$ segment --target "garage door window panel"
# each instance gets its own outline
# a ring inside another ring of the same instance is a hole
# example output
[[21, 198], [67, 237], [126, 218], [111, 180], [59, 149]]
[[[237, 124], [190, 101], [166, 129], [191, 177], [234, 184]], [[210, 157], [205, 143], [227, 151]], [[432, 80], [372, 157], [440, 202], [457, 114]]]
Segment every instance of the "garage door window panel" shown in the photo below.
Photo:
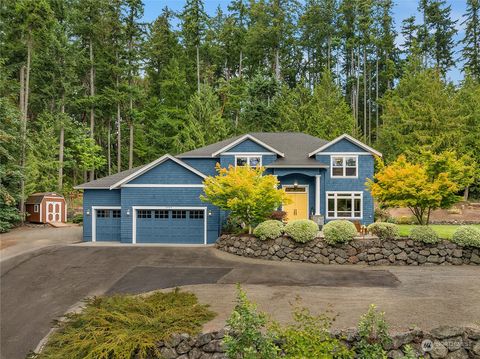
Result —
[[169, 211], [167, 210], [155, 210], [154, 213], [154, 218], [159, 219], [168, 219], [169, 217]]
[[185, 219], [187, 216], [187, 211], [183, 210], [173, 210], [172, 213], [172, 219]]
[[139, 218], [144, 219], [151, 218], [151, 211], [149, 210], [138, 210], [137, 214], [137, 218]]
[[204, 211], [202, 210], [191, 210], [189, 213], [189, 218], [192, 219], [204, 219]]

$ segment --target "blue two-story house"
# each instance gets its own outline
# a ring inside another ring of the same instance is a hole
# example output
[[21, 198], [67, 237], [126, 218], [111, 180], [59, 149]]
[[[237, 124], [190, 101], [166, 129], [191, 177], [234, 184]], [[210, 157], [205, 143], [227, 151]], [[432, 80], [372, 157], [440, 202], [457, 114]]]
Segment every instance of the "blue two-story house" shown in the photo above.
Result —
[[382, 156], [379, 152], [348, 135], [342, 135], [331, 142], [302, 133], [279, 133], [251, 133], [235, 137], [175, 156], [165, 155], [149, 164], [86, 183], [75, 188], [84, 190], [83, 204], [84, 210], [83, 237], [85, 241], [115, 241], [130, 243], [211, 244], [218, 238], [226, 214], [218, 208], [200, 200], [205, 177], [215, 175], [217, 162], [223, 167], [234, 166], [263, 166], [268, 174], [274, 174], [292, 201], [282, 209], [287, 212], [287, 219], [323, 218], [326, 222], [335, 219], [346, 219], [368, 224], [374, 220], [374, 206], [372, 197], [365, 189], [365, 181], [374, 175], [374, 156]]

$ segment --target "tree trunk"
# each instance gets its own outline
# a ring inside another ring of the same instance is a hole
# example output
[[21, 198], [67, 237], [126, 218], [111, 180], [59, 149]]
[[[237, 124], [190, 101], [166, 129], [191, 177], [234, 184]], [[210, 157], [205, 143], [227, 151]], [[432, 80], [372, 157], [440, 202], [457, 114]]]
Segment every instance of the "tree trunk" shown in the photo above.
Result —
[[469, 193], [469, 186], [467, 186], [464, 190], [464, 196], [463, 194], [464, 200], [464, 201], [468, 201]]
[[239, 75], [240, 79], [242, 76], [242, 72], [243, 68], [242, 69], [243, 59], [243, 54], [242, 50], [240, 50], [239, 63]]
[[360, 69], [360, 49], [358, 48], [357, 58], [356, 73], [356, 97], [355, 102], [357, 121], [357, 125], [360, 127], [359, 106], [359, 94], [360, 80], [359, 71], [360, 73], [359, 67]]
[[196, 45], [196, 54], [197, 72], [197, 92], [200, 93], [200, 62], [199, 49], [199, 45]]
[[379, 136], [379, 103], [378, 105], [379, 97], [379, 64], [378, 55], [377, 53], [376, 66], [376, 98], [375, 103], [376, 109], [375, 107], [376, 121], [376, 134], [375, 138], [377, 143]]
[[20, 183], [21, 191], [19, 209], [20, 214], [22, 223], [24, 222], [24, 210], [25, 202], [24, 204], [25, 194], [25, 181], [24, 176], [25, 172], [26, 142], [26, 130], [27, 124], [25, 110], [25, 74], [26, 70], [23, 64], [20, 69], [20, 97], [19, 105], [22, 116], [21, 117], [21, 169], [22, 175], [20, 178]]
[[366, 51], [366, 46], [364, 46], [363, 51], [363, 124], [364, 126], [363, 130], [364, 138], [366, 141], [368, 137], [367, 130], [367, 79], [366, 64], [367, 60]]
[[[93, 62], [94, 58], [93, 53], [93, 41], [91, 37], [89, 40], [89, 49], [90, 71], [90, 96], [93, 101], [94, 94], [95, 96], [94, 75], [94, 66]], [[94, 132], [95, 120], [94, 107], [92, 103], [90, 110], [90, 136], [93, 140], [94, 138]], [[93, 167], [90, 171], [90, 181], [94, 181], [94, 176], [95, 170]]]
[[108, 121], [107, 138], [107, 152], [108, 170], [108, 175], [111, 175], [111, 122], [110, 117]]
[[63, 188], [63, 170], [64, 162], [63, 164], [64, 158], [64, 125], [63, 120], [64, 122], [65, 106], [65, 96], [63, 93], [62, 97], [61, 112], [61, 122], [59, 144], [59, 160], [58, 181], [58, 188], [59, 192], [62, 192]]
[[129, 168], [130, 170], [133, 166], [133, 157], [134, 137], [134, 127], [132, 115], [133, 111], [133, 100], [130, 93], [130, 95], [129, 108], [130, 112], [129, 131]]
[[[372, 99], [371, 92], [372, 85], [371, 81], [372, 77], [371, 74], [368, 78], [368, 142], [371, 146], [372, 132], [372, 126], [371, 122], [372, 108], [371, 97]], [[370, 64], [369, 64], [368, 68], [368, 72], [369, 74], [371, 73]]]
[[121, 118], [120, 107], [120, 103], [117, 103], [117, 173], [121, 171]]
[[279, 50], [277, 47], [275, 54], [275, 76], [277, 80], [280, 80], [281, 73], [280, 69], [279, 54]]

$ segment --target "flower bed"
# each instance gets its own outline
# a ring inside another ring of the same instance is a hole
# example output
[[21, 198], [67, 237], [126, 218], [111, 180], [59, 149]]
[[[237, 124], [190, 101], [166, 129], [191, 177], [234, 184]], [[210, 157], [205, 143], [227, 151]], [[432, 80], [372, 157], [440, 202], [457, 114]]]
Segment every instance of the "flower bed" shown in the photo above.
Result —
[[306, 243], [296, 243], [288, 237], [280, 237], [275, 239], [262, 241], [255, 237], [244, 235], [222, 235], [217, 241], [216, 246], [219, 250], [246, 257], [283, 261], [290, 261], [327, 264], [354, 264], [377, 265], [460, 265], [465, 264], [480, 265], [480, 249], [456, 244], [450, 241], [443, 240], [434, 244], [427, 244], [406, 239], [381, 240], [377, 238], [369, 239], [357, 238], [346, 244], [328, 245], [323, 238], [318, 238]]

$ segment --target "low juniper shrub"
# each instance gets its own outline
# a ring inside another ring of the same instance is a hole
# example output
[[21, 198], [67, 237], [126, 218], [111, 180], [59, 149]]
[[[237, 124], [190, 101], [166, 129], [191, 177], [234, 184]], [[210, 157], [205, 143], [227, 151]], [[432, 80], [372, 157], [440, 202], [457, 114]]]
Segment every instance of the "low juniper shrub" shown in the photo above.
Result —
[[431, 227], [427, 226], [416, 226], [411, 229], [410, 233], [410, 237], [412, 240], [421, 242], [429, 244], [433, 244], [437, 243], [441, 241], [437, 234]]
[[254, 229], [253, 234], [261, 240], [265, 240], [278, 238], [283, 234], [284, 228], [283, 223], [277, 220], [268, 220], [261, 223]]
[[473, 226], [461, 226], [456, 229], [451, 240], [455, 243], [464, 246], [468, 246], [480, 248], [480, 229]]
[[371, 224], [367, 227], [368, 232], [378, 237], [383, 240], [388, 239], [393, 239], [399, 236], [399, 232], [397, 224], [382, 222], [376, 222]]
[[308, 220], [296, 220], [288, 223], [285, 227], [284, 232], [294, 240], [295, 242], [304, 243], [308, 242], [314, 239], [317, 235], [319, 231], [319, 227], [314, 221]]
[[352, 222], [345, 220], [335, 220], [327, 223], [323, 228], [323, 233], [325, 238], [325, 242], [329, 244], [334, 244], [345, 243], [351, 241], [357, 235], [357, 231], [355, 226]]

